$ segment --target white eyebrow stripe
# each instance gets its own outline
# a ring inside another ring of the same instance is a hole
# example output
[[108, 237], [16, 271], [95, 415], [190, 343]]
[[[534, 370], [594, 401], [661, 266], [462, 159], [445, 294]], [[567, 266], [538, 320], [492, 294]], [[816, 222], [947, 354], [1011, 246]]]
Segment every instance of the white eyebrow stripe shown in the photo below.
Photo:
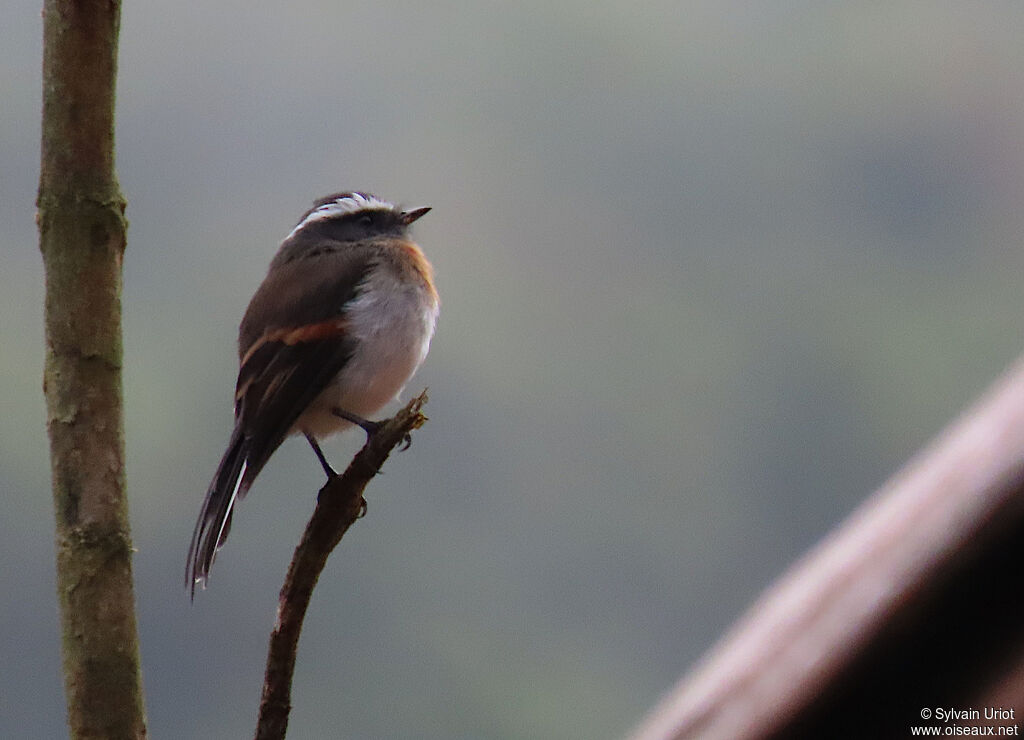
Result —
[[284, 240], [288, 240], [306, 225], [311, 223], [365, 210], [395, 210], [394, 204], [379, 199], [371, 195], [367, 196], [361, 193], [353, 193], [320, 206], [308, 213], [293, 229]]

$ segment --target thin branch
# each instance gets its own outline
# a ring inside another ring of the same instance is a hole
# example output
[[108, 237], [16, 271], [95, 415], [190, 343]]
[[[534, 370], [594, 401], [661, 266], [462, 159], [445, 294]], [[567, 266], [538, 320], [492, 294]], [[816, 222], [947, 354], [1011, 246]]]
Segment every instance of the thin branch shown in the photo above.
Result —
[[271, 635], [258, 720], [255, 736], [256, 740], [280, 740], [285, 737], [290, 709], [290, 693], [300, 632], [313, 590], [330, 554], [353, 522], [358, 518], [365, 503], [362, 494], [369, 481], [373, 479], [394, 448], [406, 440], [412, 431], [422, 426], [426, 419], [420, 410], [428, 399], [424, 391], [378, 429], [371, 437], [342, 474], [329, 480], [319, 492], [317, 505], [294, 554], [279, 599], [277, 622]]
[[45, 0], [43, 10], [43, 96], [40, 181], [37, 218], [46, 277], [46, 361], [44, 376], [56, 525], [56, 565], [62, 636], [63, 667], [69, 729], [72, 738], [144, 738], [146, 733], [131, 567], [131, 545], [125, 487], [122, 395], [121, 286], [125, 236], [124, 201], [114, 173], [114, 112], [120, 8], [119, 0]]
[[1017, 720], [995, 724], [1018, 724], [1024, 699], [1024, 575], [1020, 556], [1024, 533], [1024, 358], [980, 402], [921, 453], [845, 522], [771, 587], [699, 666], [667, 696], [633, 735], [633, 740], [908, 737], [912, 726], [945, 724], [936, 720], [935, 708], [1009, 707], [1017, 709]]

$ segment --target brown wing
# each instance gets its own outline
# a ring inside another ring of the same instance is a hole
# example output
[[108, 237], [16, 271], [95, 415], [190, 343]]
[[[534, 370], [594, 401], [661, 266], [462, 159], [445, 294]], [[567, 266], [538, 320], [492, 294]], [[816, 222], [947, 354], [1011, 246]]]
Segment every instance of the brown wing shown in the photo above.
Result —
[[345, 305], [354, 298], [369, 269], [378, 258], [375, 250], [365, 245], [341, 245], [335, 242], [327, 242], [306, 248], [301, 257], [283, 260], [284, 248], [272, 262], [270, 271], [252, 298], [239, 328], [239, 357], [243, 359], [266, 333], [298, 328], [331, 320], [343, 314]]
[[239, 345], [241, 362], [236, 388], [236, 418], [250, 447], [242, 488], [246, 489], [307, 407], [323, 390], [348, 361], [353, 347], [347, 335], [346, 306], [357, 294], [359, 286], [372, 264], [372, 252], [350, 246], [334, 250], [329, 242], [311, 256], [277, 264], [254, 295], [240, 329]]

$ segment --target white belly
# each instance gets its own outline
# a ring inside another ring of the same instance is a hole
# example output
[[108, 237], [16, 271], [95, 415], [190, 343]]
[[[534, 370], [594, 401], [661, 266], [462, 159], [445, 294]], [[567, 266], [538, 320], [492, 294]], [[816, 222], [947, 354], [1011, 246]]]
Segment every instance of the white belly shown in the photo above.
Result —
[[319, 438], [341, 431], [352, 424], [333, 414], [335, 407], [369, 420], [398, 395], [426, 357], [438, 314], [438, 306], [432, 296], [423, 288], [400, 283], [385, 274], [379, 276], [365, 285], [364, 289], [348, 308], [346, 315], [356, 347], [350, 359], [332, 383], [313, 402], [297, 421], [292, 433], [305, 432]]

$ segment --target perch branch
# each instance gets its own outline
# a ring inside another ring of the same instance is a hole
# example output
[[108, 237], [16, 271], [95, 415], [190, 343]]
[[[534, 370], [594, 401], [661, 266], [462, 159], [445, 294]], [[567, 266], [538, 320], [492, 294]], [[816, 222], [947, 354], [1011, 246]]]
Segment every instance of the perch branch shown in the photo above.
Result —
[[300, 632], [313, 590], [330, 554], [350, 526], [359, 516], [364, 503], [362, 493], [393, 450], [427, 420], [420, 410], [427, 400], [426, 390], [375, 431], [342, 474], [328, 480], [319, 493], [317, 504], [292, 559], [279, 599], [277, 622], [271, 635], [255, 740], [281, 740], [285, 737], [290, 709], [290, 693]]

